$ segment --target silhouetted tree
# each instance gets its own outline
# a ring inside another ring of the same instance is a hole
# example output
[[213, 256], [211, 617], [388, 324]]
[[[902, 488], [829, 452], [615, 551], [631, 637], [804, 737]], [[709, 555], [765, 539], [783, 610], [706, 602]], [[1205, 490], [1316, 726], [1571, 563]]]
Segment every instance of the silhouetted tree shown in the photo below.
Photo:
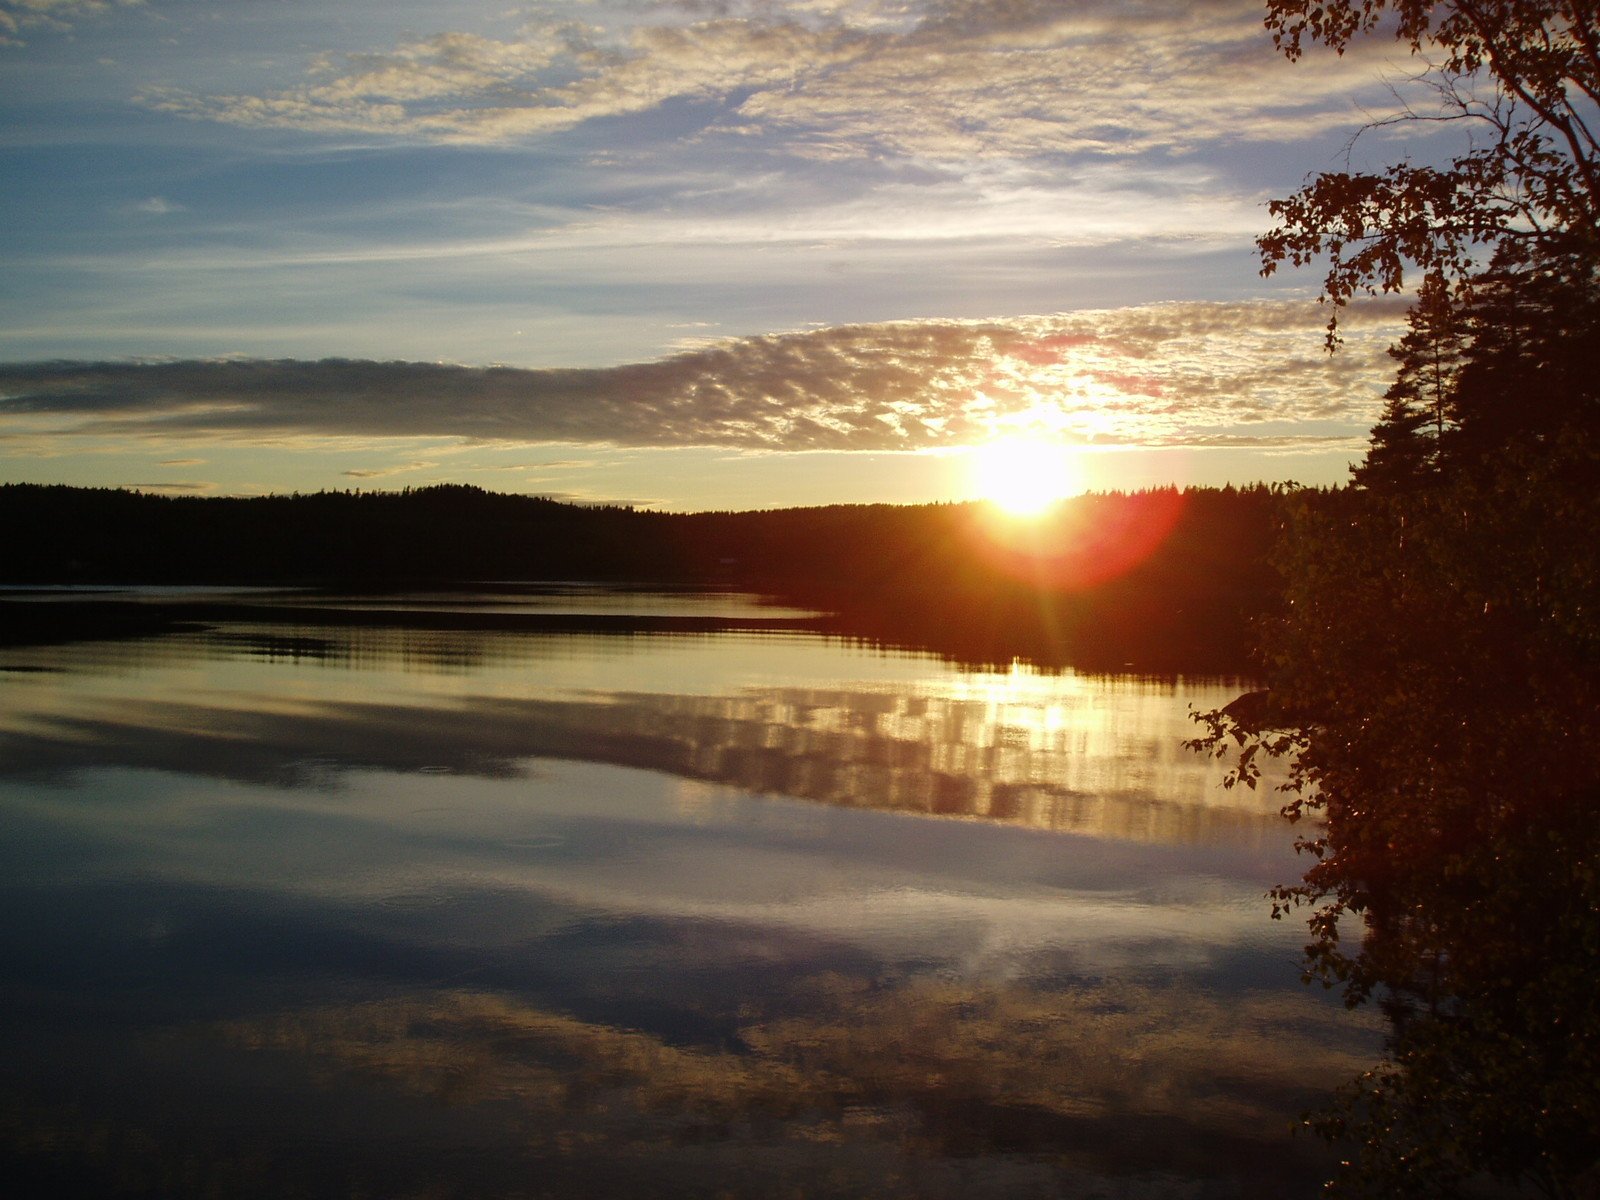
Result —
[[1392, 388], [1386, 396], [1386, 402], [1379, 421], [1372, 429], [1370, 445], [1364, 461], [1353, 470], [1354, 481], [1366, 487], [1390, 489], [1419, 485], [1432, 473], [1437, 449], [1437, 438], [1431, 435], [1432, 418], [1405, 395]]
[[1600, 282], [1596, 276], [1600, 250], [1579, 241], [1538, 245], [1506, 244], [1475, 282], [1468, 317], [1471, 350], [1454, 395], [1452, 414], [1460, 428], [1450, 454], [1493, 464], [1510, 447], [1545, 444], [1565, 430], [1591, 426], [1596, 422], [1597, 373], [1600, 367]]
[[1323, 296], [1333, 303], [1328, 339], [1336, 340], [1339, 308], [1356, 294], [1401, 291], [1407, 262], [1459, 284], [1477, 273], [1481, 247], [1556, 241], [1583, 243], [1591, 260], [1600, 238], [1600, 145], [1595, 106], [1600, 97], [1600, 46], [1594, 0], [1268, 0], [1266, 23], [1279, 49], [1291, 60], [1300, 58], [1307, 42], [1318, 42], [1341, 54], [1362, 35], [1391, 36], [1422, 60], [1440, 106], [1433, 114], [1404, 113], [1383, 125], [1423, 117], [1466, 125], [1471, 135], [1466, 148], [1443, 167], [1404, 162], [1379, 173], [1334, 172], [1317, 174], [1293, 195], [1268, 205], [1278, 225], [1258, 239], [1265, 275], [1285, 263], [1297, 266], [1326, 261]]
[[1408, 315], [1408, 331], [1389, 353], [1398, 361], [1397, 377], [1386, 393], [1383, 414], [1374, 429], [1366, 459], [1354, 472], [1355, 483], [1372, 488], [1402, 488], [1422, 484], [1436, 469], [1447, 418], [1453, 427], [1456, 385], [1464, 350], [1465, 326], [1443, 274], [1436, 271], [1428, 274]]
[[[1312, 1123], [1351, 1152], [1334, 1191], [1354, 1196], [1459, 1196], [1491, 1181], [1565, 1198], [1600, 1194], [1600, 574], [1600, 240], [1595, 237], [1594, 145], [1588, 133], [1600, 73], [1595, 4], [1271, 0], [1269, 20], [1292, 58], [1306, 36], [1343, 49], [1355, 35], [1382, 28], [1438, 55], [1450, 85], [1483, 70], [1500, 90], [1482, 103], [1447, 94], [1502, 135], [1439, 172], [1405, 165], [1379, 177], [1323, 176], [1273, 210], [1285, 224], [1261, 241], [1265, 267], [1331, 254], [1327, 294], [1339, 302], [1360, 287], [1398, 288], [1403, 260], [1422, 265], [1431, 279], [1396, 354], [1400, 370], [1356, 488], [1297, 498], [1282, 546], [1286, 602], [1263, 632], [1267, 693], [1210, 714], [1199, 748], [1239, 753], [1235, 780], [1254, 784], [1263, 755], [1289, 760], [1287, 815], [1315, 823], [1300, 845], [1312, 860], [1301, 881], [1275, 889], [1275, 915], [1309, 906], [1308, 978], [1343, 987], [1349, 1004], [1378, 1000], [1392, 1020], [1386, 1058]], [[1440, 298], [1450, 300], [1449, 360], [1429, 357]], [[1475, 271], [1471, 250], [1491, 246], [1491, 266]]]

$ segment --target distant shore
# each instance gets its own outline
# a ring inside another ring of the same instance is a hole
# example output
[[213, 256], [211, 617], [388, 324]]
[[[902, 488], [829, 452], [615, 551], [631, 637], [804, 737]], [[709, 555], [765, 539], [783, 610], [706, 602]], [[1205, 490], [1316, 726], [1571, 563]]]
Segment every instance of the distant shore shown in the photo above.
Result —
[[[223, 620], [533, 631], [648, 632], [796, 626], [757, 615], [738, 619], [474, 611], [470, 606], [400, 613], [326, 604], [325, 588], [396, 594], [419, 588], [482, 587], [481, 580], [586, 580], [598, 585], [747, 591], [814, 613], [806, 628], [934, 653], [972, 665], [1003, 665], [1017, 659], [1048, 668], [1235, 671], [1247, 669], [1252, 623], [1274, 603], [1277, 582], [1269, 561], [1283, 494], [1274, 488], [1169, 490], [1080, 496], [1034, 522], [1007, 522], [978, 504], [836, 506], [737, 513], [670, 514], [580, 506], [451, 486], [396, 493], [325, 493], [240, 499], [169, 498], [116, 490], [0, 485], [0, 523], [18, 534], [0, 569], [0, 641], [8, 644], [149, 633]], [[221, 585], [308, 589], [303, 606], [288, 596], [206, 594]], [[166, 585], [202, 589], [180, 597], [93, 591], [89, 586]], [[29, 586], [83, 588], [44, 599]]]

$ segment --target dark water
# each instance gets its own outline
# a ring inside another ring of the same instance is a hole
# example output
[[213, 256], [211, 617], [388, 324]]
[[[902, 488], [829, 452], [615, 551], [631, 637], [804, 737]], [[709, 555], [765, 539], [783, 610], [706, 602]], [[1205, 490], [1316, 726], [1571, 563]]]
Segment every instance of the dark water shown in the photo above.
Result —
[[[1317, 1144], [1288, 1132], [1297, 1113], [1370, 1060], [1377, 1030], [1298, 983], [1299, 927], [1270, 921], [1262, 892], [1299, 871], [1273, 797], [1220, 789], [1215, 768], [1183, 752], [1187, 706], [1214, 707], [1240, 690], [1229, 681], [960, 672], [931, 658], [878, 652], [794, 630], [596, 634], [238, 622], [148, 638], [0, 649], [0, 1167], [26, 1194], [171, 1196], [1242, 1197], [1314, 1195], [1325, 1161]], [[575, 597], [562, 611], [737, 617], [760, 611], [738, 597]]]

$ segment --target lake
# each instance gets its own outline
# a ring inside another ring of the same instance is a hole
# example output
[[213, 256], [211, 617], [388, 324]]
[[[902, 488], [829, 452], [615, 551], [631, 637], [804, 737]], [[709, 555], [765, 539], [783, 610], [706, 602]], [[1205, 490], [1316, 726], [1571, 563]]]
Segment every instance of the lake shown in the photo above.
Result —
[[0, 939], [0, 1151], [22, 1194], [107, 1196], [1288, 1197], [1317, 1194], [1327, 1152], [1291, 1129], [1299, 1113], [1375, 1058], [1378, 1023], [1299, 983], [1300, 923], [1271, 921], [1265, 889], [1301, 873], [1274, 794], [1223, 789], [1218, 766], [1183, 751], [1190, 707], [1215, 708], [1246, 687], [1239, 680], [971, 670], [818, 632], [803, 614], [735, 595], [628, 594], [570, 588], [391, 597], [245, 598], [203, 597], [205, 619], [146, 636], [0, 648]]

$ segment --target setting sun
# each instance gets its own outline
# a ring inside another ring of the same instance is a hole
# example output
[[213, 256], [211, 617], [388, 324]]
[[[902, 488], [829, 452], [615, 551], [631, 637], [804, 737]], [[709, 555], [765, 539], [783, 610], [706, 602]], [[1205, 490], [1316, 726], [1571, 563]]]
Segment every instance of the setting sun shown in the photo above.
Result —
[[1008, 514], [1023, 516], [1038, 514], [1069, 495], [1081, 490], [1082, 478], [1074, 453], [1066, 446], [1044, 441], [1004, 440], [975, 448], [970, 459], [973, 487], [976, 494]]

